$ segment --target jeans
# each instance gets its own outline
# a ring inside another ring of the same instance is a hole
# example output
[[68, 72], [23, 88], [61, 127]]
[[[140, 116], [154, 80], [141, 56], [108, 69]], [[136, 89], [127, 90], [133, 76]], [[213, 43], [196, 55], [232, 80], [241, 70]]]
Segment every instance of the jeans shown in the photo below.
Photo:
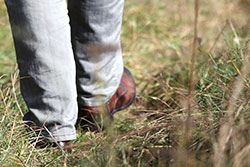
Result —
[[40, 127], [44, 126], [50, 131], [44, 134], [50, 142], [72, 140], [76, 138], [75, 124], [77, 119], [78, 109], [78, 103], [84, 106], [96, 106], [101, 105], [110, 99], [117, 89], [121, 79], [123, 71], [123, 65], [120, 41], [120, 33], [124, 1], [122, 0], [68, 0], [68, 7], [65, 0], [5, 0], [8, 11], [16, 52], [18, 66], [20, 73], [20, 86], [22, 95], [27, 105], [29, 110], [24, 117], [24, 121], [31, 121]]

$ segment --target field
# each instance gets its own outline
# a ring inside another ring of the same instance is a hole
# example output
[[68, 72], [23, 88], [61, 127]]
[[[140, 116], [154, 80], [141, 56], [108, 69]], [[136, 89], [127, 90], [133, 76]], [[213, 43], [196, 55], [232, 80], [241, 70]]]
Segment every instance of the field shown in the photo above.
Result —
[[115, 115], [115, 122], [105, 131], [96, 133], [82, 130], [78, 128], [78, 138], [74, 142], [73, 154], [65, 154], [62, 150], [51, 147], [40, 149], [34, 148], [28, 139], [31, 134], [26, 131], [21, 116], [28, 111], [20, 94], [18, 72], [15, 59], [15, 53], [6, 9], [4, 3], [0, 1], [0, 166], [56, 166], [117, 167], [121, 166], [128, 167], [159, 167], [172, 166], [180, 167], [184, 166], [195, 167], [250, 167], [250, 46], [250, 0], [212, 0], [206, 1], [200, 0], [199, 6], [197, 36], [194, 32], [195, 20], [195, 1], [187, 0], [166, 1], [158, 0], [127, 0], [125, 4], [123, 23], [121, 36], [125, 66], [129, 68], [135, 77], [137, 88], [137, 97], [135, 102], [130, 108]]

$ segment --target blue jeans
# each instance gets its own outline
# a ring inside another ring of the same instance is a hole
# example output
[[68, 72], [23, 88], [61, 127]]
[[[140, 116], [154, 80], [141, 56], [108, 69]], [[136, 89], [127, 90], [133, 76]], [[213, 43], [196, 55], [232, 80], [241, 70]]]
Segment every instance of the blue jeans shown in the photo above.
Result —
[[65, 0], [5, 0], [9, 15], [15, 47], [18, 65], [20, 72], [20, 85], [22, 95], [30, 111], [24, 115], [24, 120], [33, 122], [41, 128], [44, 124], [50, 133], [45, 134], [49, 141], [61, 141], [72, 140], [76, 138], [75, 124], [77, 119], [78, 107], [78, 103], [84, 106], [95, 106], [102, 105], [112, 97], [119, 85], [123, 71], [123, 65], [120, 41], [120, 33], [124, 1], [122, 0], [68, 0], [68, 8]]

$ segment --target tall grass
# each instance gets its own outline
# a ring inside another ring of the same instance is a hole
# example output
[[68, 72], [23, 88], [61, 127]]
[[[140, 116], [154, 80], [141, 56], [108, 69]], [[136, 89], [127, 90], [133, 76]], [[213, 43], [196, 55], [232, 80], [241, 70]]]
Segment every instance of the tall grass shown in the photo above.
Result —
[[[78, 128], [78, 137], [74, 144], [73, 154], [66, 154], [59, 149], [49, 147], [42, 149], [34, 149], [28, 138], [33, 135], [25, 131], [25, 126], [22, 121], [22, 116], [27, 110], [20, 94], [18, 82], [18, 72], [15, 68], [15, 56], [6, 12], [2, 1], [0, 7], [0, 114], [0, 166], [94, 166], [98, 167], [107, 166], [121, 166], [132, 167], [157, 166], [162, 167], [169, 166], [228, 167], [250, 167], [250, 136], [249, 132], [250, 124], [250, 87], [250, 71], [249, 24], [250, 18], [249, 14], [250, 5], [247, 0], [230, 1], [226, 0], [217, 1], [213, 0], [207, 1], [200, 0], [197, 27], [198, 25], [197, 37], [194, 33], [194, 1], [189, 0], [183, 1], [137, 0], [126, 0], [122, 33], [122, 42], [125, 65], [130, 68], [136, 79], [138, 95], [135, 104], [127, 110], [116, 114], [114, 124], [106, 131], [96, 133], [82, 130]], [[192, 74], [193, 88], [190, 88], [190, 62], [192, 55], [192, 48], [196, 48], [196, 58], [191, 63], [195, 63]], [[192, 39], [197, 42], [197, 46], [193, 47]], [[187, 113], [188, 105], [192, 112]], [[186, 123], [187, 117], [191, 123]], [[189, 138], [185, 137], [188, 132]], [[185, 133], [187, 127], [189, 131]]]

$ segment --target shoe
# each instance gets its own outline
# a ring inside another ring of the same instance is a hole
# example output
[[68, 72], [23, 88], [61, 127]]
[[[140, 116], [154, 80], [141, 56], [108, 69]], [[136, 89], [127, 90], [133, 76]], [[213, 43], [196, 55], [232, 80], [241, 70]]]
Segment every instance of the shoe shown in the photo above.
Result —
[[[124, 68], [124, 70], [121, 81], [118, 88], [116, 92], [111, 98], [108, 102], [101, 106], [96, 106], [92, 107], [84, 106], [79, 105], [79, 108], [78, 119], [82, 128], [88, 128], [91, 130], [95, 130], [93, 131], [100, 129], [100, 127], [103, 128], [103, 125], [100, 123], [102, 115], [108, 115], [110, 121], [114, 120], [113, 119], [113, 114], [119, 111], [127, 108], [132, 104], [135, 99], [136, 93], [136, 86], [133, 78], [131, 73], [130, 72], [127, 68]], [[106, 119], [104, 122], [107, 121]]]
[[58, 146], [67, 153], [72, 153], [72, 148], [73, 146], [72, 141], [60, 141], [56, 143], [52, 143], [55, 145], [53, 146]]
[[30, 133], [29, 142], [35, 146], [37, 148], [44, 148], [50, 146], [54, 147], [58, 147], [65, 151], [67, 153], [71, 153], [72, 151], [72, 145], [73, 147], [72, 141], [64, 141], [50, 142], [45, 138], [47, 137], [43, 136], [42, 132], [48, 132], [41, 128], [37, 126], [33, 124], [35, 123], [29, 122], [24, 123], [26, 124], [28, 128], [26, 128], [27, 132]]
[[38, 148], [43, 148], [51, 146], [52, 147], [57, 147], [61, 149], [67, 153], [72, 153], [72, 148], [73, 146], [72, 141], [60, 141], [51, 143], [49, 142], [44, 141], [40, 141], [36, 143], [35, 142], [35, 147]]

